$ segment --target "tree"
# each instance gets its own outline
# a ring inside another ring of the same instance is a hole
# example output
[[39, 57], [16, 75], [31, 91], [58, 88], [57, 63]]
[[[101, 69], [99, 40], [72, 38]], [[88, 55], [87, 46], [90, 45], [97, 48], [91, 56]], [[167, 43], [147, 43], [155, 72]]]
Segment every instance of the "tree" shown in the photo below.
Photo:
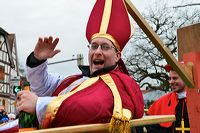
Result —
[[192, 4], [187, 4], [178, 6], [174, 6], [174, 8], [179, 8], [191, 6], [200, 6], [200, 3], [190, 3]]
[[[124, 59], [130, 73], [139, 84], [141, 88], [152, 89], [157, 89], [165, 91], [169, 91], [168, 75], [164, 69], [166, 62], [164, 58], [161, 54], [142, 31], [139, 27], [136, 27], [136, 31], [131, 41], [130, 47], [126, 48], [126, 54], [124, 54]], [[143, 15], [146, 20], [153, 29], [158, 35], [164, 43], [170, 50], [175, 57], [177, 57], [177, 46], [176, 29], [192, 24], [200, 22], [200, 9], [188, 7], [182, 8], [174, 8], [170, 7], [166, 4], [163, 4], [163, 2], [158, 2], [162, 4], [155, 3], [149, 7]]]

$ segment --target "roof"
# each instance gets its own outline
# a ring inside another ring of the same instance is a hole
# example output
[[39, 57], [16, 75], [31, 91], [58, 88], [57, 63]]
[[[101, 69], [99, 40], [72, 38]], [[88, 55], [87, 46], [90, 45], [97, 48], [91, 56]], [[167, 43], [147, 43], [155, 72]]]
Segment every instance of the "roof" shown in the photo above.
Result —
[[154, 101], [161, 97], [162, 96], [166, 94], [164, 91], [158, 90], [151, 90], [149, 91], [145, 91], [145, 93], [143, 93], [144, 102], [146, 103], [148, 101]]

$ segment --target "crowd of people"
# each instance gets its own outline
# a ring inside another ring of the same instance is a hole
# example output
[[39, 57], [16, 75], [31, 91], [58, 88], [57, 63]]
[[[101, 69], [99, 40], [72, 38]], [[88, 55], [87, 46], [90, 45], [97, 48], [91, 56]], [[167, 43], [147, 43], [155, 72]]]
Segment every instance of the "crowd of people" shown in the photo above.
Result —
[[5, 123], [9, 121], [9, 118], [6, 111], [3, 109], [1, 109], [0, 112], [0, 124]]
[[7, 113], [5, 109], [4, 105], [0, 105], [0, 133], [14, 133], [19, 131], [18, 123], [18, 119], [17, 119], [15, 114], [13, 113]]
[[15, 114], [11, 113], [7, 113], [5, 110], [5, 107], [2, 105], [0, 105], [0, 124], [6, 123], [10, 121], [15, 120], [16, 117]]

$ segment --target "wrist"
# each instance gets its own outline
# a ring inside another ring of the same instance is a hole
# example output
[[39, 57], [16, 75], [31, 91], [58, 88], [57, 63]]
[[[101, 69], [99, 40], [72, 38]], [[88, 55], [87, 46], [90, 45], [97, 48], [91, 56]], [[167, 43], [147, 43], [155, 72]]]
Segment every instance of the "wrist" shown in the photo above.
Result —
[[28, 57], [26, 61], [26, 65], [32, 68], [35, 67], [36, 67], [45, 62], [47, 60], [41, 60], [37, 59], [37, 56], [36, 58], [33, 51]]
[[44, 61], [44, 59], [43, 59], [38, 56], [33, 52], [33, 56], [36, 60], [40, 62], [40, 61]]

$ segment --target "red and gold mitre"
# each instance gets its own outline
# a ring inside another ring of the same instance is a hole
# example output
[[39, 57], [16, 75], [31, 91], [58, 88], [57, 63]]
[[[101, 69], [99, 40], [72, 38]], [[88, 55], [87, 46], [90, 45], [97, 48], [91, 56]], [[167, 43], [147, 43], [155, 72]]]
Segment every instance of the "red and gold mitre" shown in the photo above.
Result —
[[[114, 44], [118, 51], [122, 51], [124, 47], [129, 40], [132, 35], [131, 30], [131, 26], [128, 14], [127, 8], [126, 8], [124, 0], [97, 0], [90, 15], [87, 25], [86, 32], [86, 36], [88, 41], [90, 42], [95, 38], [102, 37], [108, 39]], [[119, 63], [118, 63], [120, 67], [122, 67], [123, 72], [128, 73], [122, 60], [120, 59]]]

